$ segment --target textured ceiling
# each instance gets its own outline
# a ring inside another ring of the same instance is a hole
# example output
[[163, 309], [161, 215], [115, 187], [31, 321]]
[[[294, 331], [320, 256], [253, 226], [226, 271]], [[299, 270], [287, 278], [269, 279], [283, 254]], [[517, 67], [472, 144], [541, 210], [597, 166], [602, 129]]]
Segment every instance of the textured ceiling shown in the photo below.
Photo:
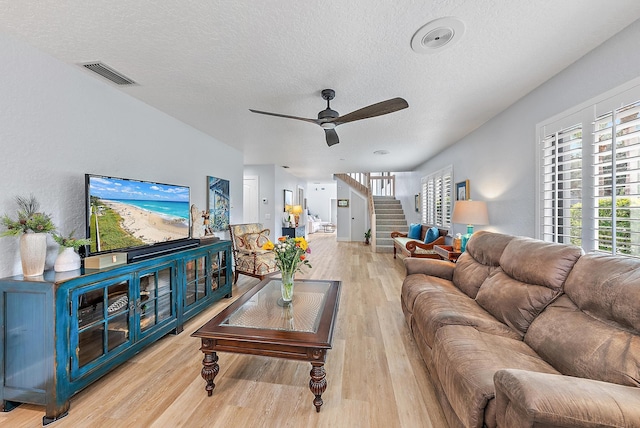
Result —
[[[639, 0], [613, 0], [605, 4], [598, 0], [364, 0], [256, 1], [162, 0], [113, 1], [97, 0], [1, 0], [0, 29], [70, 64], [100, 60], [136, 81], [140, 85], [117, 88], [243, 152], [245, 164], [289, 165], [292, 174], [313, 181], [328, 181], [334, 172], [382, 171], [409, 171], [470, 132], [626, 26], [640, 17]], [[323, 88], [334, 88], [337, 94], [330, 107], [343, 114], [392, 97], [404, 97], [411, 107], [388, 115], [341, 125], [337, 129], [341, 143], [328, 148], [321, 128], [310, 123], [249, 113], [249, 108], [311, 118], [326, 106], [319, 93]], [[424, 24], [451, 15], [465, 23], [465, 34], [454, 44], [434, 54], [417, 54], [410, 49], [411, 36]], [[372, 154], [378, 149], [391, 152], [384, 156]]]

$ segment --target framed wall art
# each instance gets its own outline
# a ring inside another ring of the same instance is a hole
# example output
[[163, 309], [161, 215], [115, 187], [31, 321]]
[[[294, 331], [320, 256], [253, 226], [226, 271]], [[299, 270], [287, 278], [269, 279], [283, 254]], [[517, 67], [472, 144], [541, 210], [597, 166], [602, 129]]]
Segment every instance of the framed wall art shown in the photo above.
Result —
[[337, 202], [337, 206], [340, 207], [344, 208], [345, 207], [349, 207], [349, 200], [347, 199], [338, 199]]
[[290, 207], [293, 206], [293, 191], [285, 189], [284, 192], [284, 212], [287, 212]]
[[230, 220], [229, 185], [229, 181], [224, 179], [209, 176], [207, 177], [208, 197], [208, 217], [204, 216], [205, 220], [205, 227], [207, 226], [206, 220], [209, 220], [209, 232], [214, 231], [223, 231], [228, 229]]
[[470, 191], [469, 180], [465, 180], [463, 181], [455, 184], [456, 200], [468, 200], [470, 197]]

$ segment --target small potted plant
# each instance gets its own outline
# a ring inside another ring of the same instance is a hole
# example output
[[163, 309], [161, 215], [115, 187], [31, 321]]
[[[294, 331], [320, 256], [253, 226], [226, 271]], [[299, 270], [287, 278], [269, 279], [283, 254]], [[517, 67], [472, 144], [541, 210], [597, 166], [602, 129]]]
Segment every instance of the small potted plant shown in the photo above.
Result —
[[81, 265], [81, 260], [78, 251], [81, 246], [88, 245], [91, 243], [90, 239], [82, 238], [75, 238], [73, 237], [75, 230], [66, 237], [57, 234], [53, 234], [53, 238], [60, 246], [60, 252], [54, 264], [54, 270], [57, 272], [69, 271], [79, 269]]
[[51, 219], [50, 215], [40, 212], [40, 204], [32, 194], [30, 197], [17, 196], [15, 200], [18, 207], [17, 216], [17, 220], [13, 219], [6, 214], [1, 217], [0, 222], [7, 230], [3, 232], [0, 236], [20, 236], [20, 253], [23, 272], [23, 276], [37, 276], [43, 274], [46, 257], [46, 233], [53, 232], [55, 227]]
[[369, 230], [364, 234], [365, 240], [365, 245], [369, 245], [371, 236], [371, 229], [367, 229]]

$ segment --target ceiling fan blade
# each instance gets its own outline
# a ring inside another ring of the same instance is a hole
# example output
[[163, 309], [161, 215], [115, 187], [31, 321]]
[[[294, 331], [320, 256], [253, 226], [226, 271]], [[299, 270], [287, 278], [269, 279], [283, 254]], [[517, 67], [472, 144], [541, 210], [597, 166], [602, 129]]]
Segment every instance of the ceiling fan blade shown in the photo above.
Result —
[[295, 116], [280, 114], [268, 112], [249, 109], [251, 112], [261, 114], [279, 117], [288, 118], [293, 119], [300, 120], [316, 124], [320, 124], [318, 120], [316, 119], [304, 118]]
[[406, 100], [399, 98], [395, 98], [377, 103], [360, 109], [337, 118], [332, 122], [337, 125], [378, 116], [387, 114], [407, 108], [409, 106]]
[[325, 131], [326, 141], [328, 146], [330, 147], [334, 145], [339, 143], [339, 139], [335, 129], [324, 129]]

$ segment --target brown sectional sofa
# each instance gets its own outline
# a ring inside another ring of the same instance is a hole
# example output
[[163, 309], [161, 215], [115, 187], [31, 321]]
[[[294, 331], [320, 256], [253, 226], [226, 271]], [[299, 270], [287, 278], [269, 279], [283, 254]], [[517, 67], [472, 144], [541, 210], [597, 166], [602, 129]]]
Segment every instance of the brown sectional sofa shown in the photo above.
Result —
[[476, 232], [469, 241], [466, 251], [455, 264], [440, 260], [408, 258], [404, 260], [407, 272], [402, 288], [401, 303], [407, 322], [425, 362], [450, 427], [640, 427], [640, 259], [591, 254], [586, 255], [577, 247], [488, 232]]

